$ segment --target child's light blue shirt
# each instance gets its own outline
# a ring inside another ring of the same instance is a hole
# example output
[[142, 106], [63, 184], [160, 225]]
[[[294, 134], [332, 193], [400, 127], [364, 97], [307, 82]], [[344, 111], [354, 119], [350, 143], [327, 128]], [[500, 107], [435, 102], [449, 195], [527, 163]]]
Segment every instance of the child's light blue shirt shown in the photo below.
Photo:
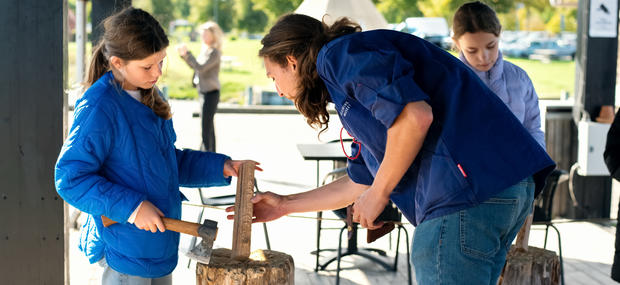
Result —
[[545, 149], [545, 142], [544, 133], [541, 129], [541, 122], [538, 98], [533, 85], [529, 77], [525, 71], [519, 67], [509, 62], [503, 60], [502, 52], [499, 52], [498, 58], [495, 64], [490, 70], [485, 72], [476, 70], [467, 61], [462, 52], [459, 55], [460, 60], [473, 70], [477, 75], [507, 106], [540, 145]]

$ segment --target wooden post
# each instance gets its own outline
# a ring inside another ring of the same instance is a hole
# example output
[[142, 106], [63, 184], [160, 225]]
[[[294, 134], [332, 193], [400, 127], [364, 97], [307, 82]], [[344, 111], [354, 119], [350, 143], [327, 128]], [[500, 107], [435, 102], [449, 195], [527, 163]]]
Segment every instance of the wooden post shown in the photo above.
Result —
[[239, 168], [235, 206], [234, 224], [233, 229], [232, 259], [240, 260], [244, 260], [248, 258], [250, 254], [251, 238], [251, 228], [253, 212], [253, 205], [250, 199], [252, 198], [254, 185], [254, 176], [255, 162], [244, 162]]
[[268, 250], [255, 250], [250, 256], [251, 234], [251, 228], [253, 213], [253, 205], [250, 200], [253, 195], [255, 162], [246, 162], [240, 166], [238, 175], [234, 217], [232, 250], [223, 248], [214, 249], [208, 265], [200, 263], [196, 263], [196, 276], [198, 285], [230, 285], [253, 284], [276, 284], [289, 285], [294, 284], [294, 262], [291, 256], [284, 253]]
[[525, 252], [527, 252], [529, 247], [528, 244], [529, 244], [529, 240], [530, 228], [532, 224], [533, 217], [533, 213], [532, 213], [527, 216], [527, 217], [524, 223], [517, 236], [515, 244], [516, 248], [520, 249]]

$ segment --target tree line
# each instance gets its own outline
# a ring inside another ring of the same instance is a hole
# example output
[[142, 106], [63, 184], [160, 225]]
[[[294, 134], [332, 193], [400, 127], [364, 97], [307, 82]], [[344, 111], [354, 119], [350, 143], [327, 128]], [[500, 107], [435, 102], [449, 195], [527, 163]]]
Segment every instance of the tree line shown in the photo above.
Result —
[[[225, 32], [244, 32], [252, 34], [263, 33], [276, 21], [279, 16], [293, 11], [300, 5], [303, 0], [133, 0], [132, 4], [150, 12], [167, 28], [169, 22], [175, 19], [185, 19], [196, 24], [211, 20], [216, 21]], [[576, 8], [564, 8], [552, 7], [547, 0], [488, 0], [484, 2], [495, 9], [503, 25], [505, 30], [546, 30], [552, 33], [563, 31], [575, 31], [577, 23], [577, 13]], [[450, 22], [454, 13], [458, 7], [471, 0], [371, 0], [389, 23], [398, 23], [409, 17], [444, 17]], [[69, 8], [75, 8], [75, 0], [69, 0]]]

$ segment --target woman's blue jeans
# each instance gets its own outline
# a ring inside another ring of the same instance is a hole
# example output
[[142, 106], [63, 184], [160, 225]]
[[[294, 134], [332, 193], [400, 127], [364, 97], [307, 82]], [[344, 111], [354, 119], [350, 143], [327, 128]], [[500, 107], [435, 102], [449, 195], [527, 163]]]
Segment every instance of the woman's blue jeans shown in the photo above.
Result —
[[104, 268], [102, 279], [102, 285], [172, 285], [172, 274], [167, 275], [159, 278], [145, 278], [137, 276], [125, 274], [120, 272], [116, 271], [107, 265], [105, 258], [103, 258], [97, 263]]
[[484, 284], [495, 285], [505, 263], [507, 253], [515, 237], [519, 231], [525, 219], [532, 209], [534, 190], [534, 183], [531, 177], [508, 188], [477, 206], [466, 209], [444, 216], [422, 222], [415, 230], [413, 239], [411, 259], [415, 269], [417, 282], [421, 285], [458, 284]]

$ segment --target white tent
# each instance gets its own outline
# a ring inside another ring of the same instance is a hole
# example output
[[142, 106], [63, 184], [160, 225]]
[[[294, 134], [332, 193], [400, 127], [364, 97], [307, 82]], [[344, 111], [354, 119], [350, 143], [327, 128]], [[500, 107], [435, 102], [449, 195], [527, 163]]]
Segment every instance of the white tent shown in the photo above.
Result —
[[[363, 30], [384, 29], [388, 27], [388, 24], [384, 17], [379, 12], [371, 1], [372, 0], [304, 0], [296, 10], [295, 13], [307, 15], [319, 20], [324, 19], [327, 24], [331, 24], [339, 18], [346, 16], [358, 23], [359, 23]], [[324, 18], [322, 17], [327, 14]]]

